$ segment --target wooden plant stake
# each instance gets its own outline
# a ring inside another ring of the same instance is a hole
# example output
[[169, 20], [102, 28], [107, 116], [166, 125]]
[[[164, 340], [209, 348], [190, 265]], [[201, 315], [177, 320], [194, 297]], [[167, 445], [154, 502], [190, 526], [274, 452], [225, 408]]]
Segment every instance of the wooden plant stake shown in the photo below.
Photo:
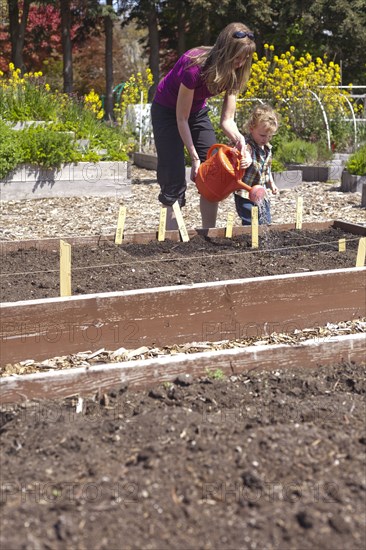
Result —
[[60, 240], [60, 297], [71, 296], [71, 245], [63, 240]]
[[122, 244], [124, 229], [125, 222], [126, 218], [126, 206], [120, 206], [116, 233], [115, 240], [115, 244]]
[[225, 236], [227, 238], [232, 238], [233, 228], [234, 218], [234, 214], [233, 212], [229, 212], [227, 216], [227, 220]]
[[296, 229], [302, 229], [302, 225], [303, 205], [303, 197], [299, 197], [297, 198], [296, 207]]
[[165, 239], [166, 225], [167, 211], [167, 207], [163, 206], [162, 205], [160, 212], [160, 217], [158, 233], [158, 241], [164, 241]]
[[251, 210], [251, 214], [252, 234], [252, 248], [258, 248], [258, 208], [257, 206], [253, 206]]
[[184, 221], [178, 201], [176, 201], [172, 206], [177, 221], [179, 232], [180, 230], [181, 237], [183, 242], [187, 242], [190, 240], [189, 237]]
[[356, 262], [356, 267], [364, 267], [366, 258], [366, 237], [361, 237], [359, 240]]
[[340, 238], [338, 242], [338, 248], [339, 252], [345, 252], [346, 250], [346, 239], [344, 238]]

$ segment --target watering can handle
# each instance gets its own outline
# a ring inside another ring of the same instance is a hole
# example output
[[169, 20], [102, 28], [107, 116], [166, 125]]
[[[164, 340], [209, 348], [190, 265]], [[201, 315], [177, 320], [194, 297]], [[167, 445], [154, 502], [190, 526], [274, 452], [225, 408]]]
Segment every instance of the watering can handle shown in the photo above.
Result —
[[[239, 162], [242, 156], [240, 152], [235, 148], [229, 147], [230, 146], [224, 144], [216, 143], [210, 147], [207, 153], [207, 157], [205, 158], [209, 159], [212, 155], [215, 149], [224, 148], [231, 151], [237, 158], [237, 166], [233, 166], [236, 171], [240, 170], [240, 166]], [[241, 179], [241, 178], [243, 174], [242, 174], [239, 179]]]
[[252, 188], [244, 182], [242, 180], [245, 170], [241, 169], [240, 166], [241, 153], [236, 149], [230, 147], [224, 144], [216, 143], [210, 147], [207, 153], [207, 160], [211, 157], [215, 149], [224, 148], [229, 149], [236, 155], [237, 159], [237, 163], [234, 167], [235, 173], [237, 180], [238, 185], [238, 189], [243, 189], [250, 192]]
[[209, 149], [207, 153], [207, 159], [210, 158], [215, 150], [216, 149], [222, 148], [229, 149], [236, 152], [239, 160], [241, 158], [241, 154], [236, 149], [232, 148], [227, 145], [218, 143], [215, 144], [213, 144]]
[[247, 185], [242, 182], [242, 178], [244, 174], [244, 170], [240, 168], [240, 161], [242, 154], [235, 148], [230, 147], [224, 144], [216, 143], [210, 147], [207, 153], [207, 160], [211, 157], [215, 149], [223, 148], [230, 151], [233, 154], [231, 155], [236, 157], [236, 165], [232, 164], [234, 169], [236, 178], [240, 187]]
[[227, 145], [216, 143], [217, 144], [213, 144], [209, 149], [207, 153], [207, 157], [205, 158], [209, 159], [212, 155], [215, 149], [218, 149], [222, 147], [227, 147]]

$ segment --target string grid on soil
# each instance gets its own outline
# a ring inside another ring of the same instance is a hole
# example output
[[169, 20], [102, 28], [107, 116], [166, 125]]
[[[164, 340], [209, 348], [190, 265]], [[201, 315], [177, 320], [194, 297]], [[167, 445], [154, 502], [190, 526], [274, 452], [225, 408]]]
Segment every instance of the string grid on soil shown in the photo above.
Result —
[[[342, 230], [331, 228], [323, 231], [268, 231], [260, 238], [259, 249], [251, 249], [251, 235], [241, 235], [231, 239], [196, 236], [186, 243], [152, 241], [147, 244], [124, 244], [120, 246], [104, 241], [99, 247], [76, 246], [72, 248], [72, 291], [73, 295], [157, 287], [281, 274], [354, 267], [359, 238]], [[1, 301], [6, 302], [59, 296], [59, 250], [20, 250], [2, 254]], [[346, 252], [338, 253], [338, 241], [341, 237], [346, 239]]]

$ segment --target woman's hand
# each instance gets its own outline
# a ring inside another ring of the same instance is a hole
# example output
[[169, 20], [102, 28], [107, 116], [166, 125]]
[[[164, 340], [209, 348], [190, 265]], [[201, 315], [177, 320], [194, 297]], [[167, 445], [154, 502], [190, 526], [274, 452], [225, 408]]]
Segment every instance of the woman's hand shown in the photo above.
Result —
[[241, 151], [240, 168], [242, 169], [247, 169], [252, 163], [251, 148], [248, 144], [244, 144], [244, 148], [243, 146]]
[[198, 173], [198, 170], [201, 163], [200, 160], [201, 159], [195, 158], [193, 159], [192, 160], [191, 173], [190, 177], [193, 182], [195, 182], [196, 177]]

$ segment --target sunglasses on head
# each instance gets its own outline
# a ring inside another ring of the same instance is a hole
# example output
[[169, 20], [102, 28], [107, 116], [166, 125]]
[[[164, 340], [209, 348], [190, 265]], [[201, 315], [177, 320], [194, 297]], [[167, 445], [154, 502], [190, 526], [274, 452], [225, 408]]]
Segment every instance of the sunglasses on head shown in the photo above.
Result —
[[240, 39], [247, 37], [251, 40], [254, 40], [255, 36], [254, 33], [249, 32], [237, 31], [232, 35], [233, 38]]

